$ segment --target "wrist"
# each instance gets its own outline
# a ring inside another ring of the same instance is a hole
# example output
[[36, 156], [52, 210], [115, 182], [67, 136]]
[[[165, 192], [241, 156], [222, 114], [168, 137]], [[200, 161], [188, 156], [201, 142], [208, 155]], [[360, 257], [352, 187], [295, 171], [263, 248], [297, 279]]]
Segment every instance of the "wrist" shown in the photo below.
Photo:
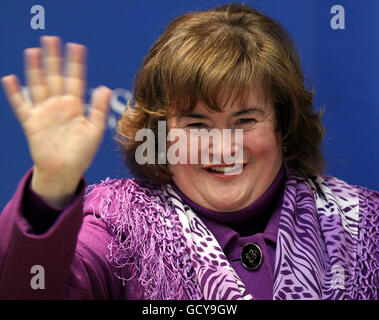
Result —
[[57, 208], [63, 208], [68, 205], [74, 196], [80, 182], [81, 176], [69, 175], [54, 175], [41, 172], [38, 168], [34, 167], [33, 172], [31, 183], [31, 187], [34, 192], [40, 196], [43, 200], [49, 204]]

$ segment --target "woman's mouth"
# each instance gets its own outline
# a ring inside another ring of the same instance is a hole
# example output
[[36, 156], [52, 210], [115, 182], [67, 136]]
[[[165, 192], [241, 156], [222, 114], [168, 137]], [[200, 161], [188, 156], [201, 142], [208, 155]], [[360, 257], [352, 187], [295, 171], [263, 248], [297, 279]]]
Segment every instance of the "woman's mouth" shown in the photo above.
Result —
[[241, 174], [246, 164], [241, 163], [243, 164], [222, 165], [213, 165], [205, 167], [204, 168], [207, 172], [216, 177], [232, 177]]

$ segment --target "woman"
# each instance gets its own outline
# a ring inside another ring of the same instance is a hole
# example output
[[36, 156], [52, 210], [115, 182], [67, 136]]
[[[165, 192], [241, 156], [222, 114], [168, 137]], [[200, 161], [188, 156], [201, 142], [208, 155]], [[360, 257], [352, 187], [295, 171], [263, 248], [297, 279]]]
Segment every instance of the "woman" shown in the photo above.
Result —
[[[85, 47], [77, 44], [68, 44], [65, 78], [60, 71], [60, 40], [55, 37], [42, 37], [42, 49], [26, 49], [26, 80], [33, 102], [26, 101], [21, 94], [17, 79], [13, 74], [2, 79], [5, 91], [26, 135], [34, 165], [21, 181], [13, 197], [0, 216], [0, 245], [1, 263], [0, 294], [1, 298], [98, 299], [377, 299], [378, 261], [376, 256], [378, 193], [322, 174], [323, 160], [320, 150], [323, 133], [320, 114], [313, 112], [313, 93], [307, 90], [296, 50], [283, 28], [270, 18], [246, 6], [232, 4], [204, 11], [185, 14], [173, 20], [147, 54], [137, 75], [134, 91], [134, 105], [127, 108], [118, 125], [117, 139], [134, 179], [108, 179], [85, 189], [84, 172], [89, 166], [101, 141], [111, 90], [102, 86], [94, 93], [89, 116], [85, 117], [82, 105], [84, 86]], [[149, 129], [154, 152], [147, 162], [141, 161], [149, 150], [142, 148], [145, 140], [138, 138], [142, 129]], [[159, 123], [167, 124], [168, 137], [176, 128], [187, 139], [158, 137]], [[221, 136], [242, 134], [242, 139], [219, 144], [210, 132], [217, 132]], [[190, 162], [193, 156], [199, 156], [205, 150], [209, 161]], [[36, 270], [44, 270], [44, 282], [38, 284]], [[227, 154], [240, 156], [238, 161], [226, 162]], [[42, 52], [46, 63], [41, 67]]]

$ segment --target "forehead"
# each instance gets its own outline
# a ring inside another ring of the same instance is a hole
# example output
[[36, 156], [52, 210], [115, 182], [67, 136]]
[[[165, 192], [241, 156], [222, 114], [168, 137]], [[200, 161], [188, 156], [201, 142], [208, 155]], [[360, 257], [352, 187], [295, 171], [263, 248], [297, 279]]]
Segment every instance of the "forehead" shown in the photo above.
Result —
[[[246, 110], [255, 111], [262, 111], [266, 114], [271, 112], [273, 109], [271, 99], [266, 98], [262, 91], [263, 90], [257, 90], [251, 89], [248, 93], [245, 99], [237, 97], [230, 97], [229, 100], [225, 99], [221, 96], [218, 101], [220, 106], [223, 106], [222, 113], [229, 114], [234, 114], [240, 111]], [[199, 113], [206, 114], [215, 113], [215, 111], [209, 109], [204, 101], [199, 100], [195, 106], [193, 110], [184, 113], [183, 115], [190, 113]]]

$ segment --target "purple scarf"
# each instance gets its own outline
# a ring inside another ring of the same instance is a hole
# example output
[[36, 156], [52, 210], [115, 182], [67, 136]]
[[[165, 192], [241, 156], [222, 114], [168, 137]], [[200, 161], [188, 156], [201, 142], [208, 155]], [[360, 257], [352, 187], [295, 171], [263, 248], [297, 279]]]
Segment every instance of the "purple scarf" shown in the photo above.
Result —
[[[285, 192], [278, 233], [274, 277], [273, 299], [377, 299], [378, 269], [378, 259], [374, 259], [377, 241], [379, 193], [361, 187], [349, 185], [342, 181], [328, 176], [319, 176], [312, 179], [305, 179], [294, 170], [287, 169]], [[114, 236], [109, 246], [110, 252], [107, 257], [109, 261], [118, 267], [133, 266], [134, 273], [128, 278], [120, 278], [125, 281], [136, 276], [139, 284], [143, 287], [146, 299], [181, 299], [185, 294], [191, 299], [249, 299], [254, 298], [245, 293], [244, 285], [231, 267], [217, 244], [213, 248], [213, 255], [205, 249], [210, 244], [214, 245], [214, 237], [201, 221], [169, 186], [158, 187], [141, 180], [129, 179], [109, 179], [109, 178], [98, 185], [107, 185], [107, 194], [103, 195], [98, 208], [93, 208], [94, 215], [106, 222], [109, 230]], [[94, 190], [97, 185], [88, 186], [88, 193]]]

